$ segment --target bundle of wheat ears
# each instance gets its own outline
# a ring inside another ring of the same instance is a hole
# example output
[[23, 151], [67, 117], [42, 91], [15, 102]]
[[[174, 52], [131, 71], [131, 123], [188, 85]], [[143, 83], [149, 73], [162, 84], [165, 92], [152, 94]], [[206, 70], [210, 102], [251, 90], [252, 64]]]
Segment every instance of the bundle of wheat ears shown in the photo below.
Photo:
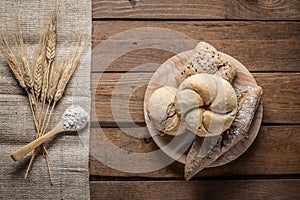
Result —
[[[15, 33], [8, 33], [2, 34], [0, 41], [0, 48], [6, 60], [8, 65], [15, 77], [21, 87], [26, 91], [36, 130], [36, 138], [43, 136], [48, 129], [52, 113], [57, 103], [61, 99], [68, 82], [72, 76], [78, 65], [83, 52], [87, 46], [88, 39], [78, 35], [75, 37], [75, 41], [72, 45], [72, 49], [68, 54], [63, 61], [57, 61], [56, 57], [57, 35], [57, 18], [58, 8], [55, 8], [49, 15], [48, 20], [44, 19], [37, 48], [35, 54], [34, 59], [30, 60], [27, 52], [28, 50], [24, 41], [18, 17], [16, 20], [17, 30]], [[52, 182], [52, 178], [47, 150], [45, 144], [42, 144], [41, 147], [43, 156], [47, 164], [51, 184]], [[25, 178], [27, 177], [38, 151], [36, 147], [32, 155], [25, 174]]]

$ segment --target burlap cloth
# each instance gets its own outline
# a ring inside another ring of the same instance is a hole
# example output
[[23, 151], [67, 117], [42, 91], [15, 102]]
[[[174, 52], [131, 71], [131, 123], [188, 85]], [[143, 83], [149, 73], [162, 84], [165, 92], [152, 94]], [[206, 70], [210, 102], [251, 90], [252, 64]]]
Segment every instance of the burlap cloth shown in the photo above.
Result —
[[[30, 157], [30, 155], [20, 161], [14, 162], [9, 155], [23, 145], [33, 140], [35, 135], [34, 126], [27, 98], [24, 91], [20, 88], [5, 62], [2, 54], [0, 54], [0, 199], [89, 199], [89, 170], [88, 166], [89, 158], [89, 126], [78, 133], [69, 133], [59, 135], [47, 143], [53, 178], [53, 186], [50, 185], [45, 161], [40, 155], [36, 158], [32, 169], [27, 179], [23, 179]], [[58, 57], [63, 57], [69, 50], [76, 31], [90, 37], [91, 33], [91, 0], [61, 0], [58, 15]], [[85, 108], [89, 113], [90, 109], [90, 71], [91, 51], [89, 46], [87, 53], [85, 52], [78, 68], [70, 82], [64, 96], [60, 101], [54, 113], [50, 128], [53, 128], [55, 124], [59, 121], [64, 110], [69, 106], [73, 104], [78, 104]], [[51, 1], [29, 0], [17, 1], [24, 37], [29, 48], [33, 50], [36, 47], [44, 14], [44, 10], [52, 10]], [[0, 5], [0, 33], [11, 31], [15, 28], [15, 20], [16, 12], [11, 0], [1, 0]], [[33, 56], [33, 51], [30, 51], [28, 55]]]

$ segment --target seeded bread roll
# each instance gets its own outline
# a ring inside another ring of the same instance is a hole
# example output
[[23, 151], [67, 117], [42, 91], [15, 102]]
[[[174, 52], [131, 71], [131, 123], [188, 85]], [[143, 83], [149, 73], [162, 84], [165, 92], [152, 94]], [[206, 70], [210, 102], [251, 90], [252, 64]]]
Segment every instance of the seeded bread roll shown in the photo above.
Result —
[[197, 74], [201, 73], [216, 74], [216, 75], [221, 77], [230, 82], [235, 78], [237, 70], [235, 66], [232, 65], [229, 61], [222, 57], [222, 56], [213, 46], [209, 44], [204, 42], [200, 42], [193, 51], [186, 64], [181, 72], [181, 77], [179, 77], [179, 81], [182, 81], [188, 77]]
[[237, 105], [237, 100], [235, 92], [233, 88], [229, 82], [218, 76], [204, 73], [201, 74], [193, 75], [181, 83], [176, 94], [175, 101], [176, 112], [179, 114], [186, 128], [199, 136], [203, 137], [219, 135], [229, 128], [235, 117]]

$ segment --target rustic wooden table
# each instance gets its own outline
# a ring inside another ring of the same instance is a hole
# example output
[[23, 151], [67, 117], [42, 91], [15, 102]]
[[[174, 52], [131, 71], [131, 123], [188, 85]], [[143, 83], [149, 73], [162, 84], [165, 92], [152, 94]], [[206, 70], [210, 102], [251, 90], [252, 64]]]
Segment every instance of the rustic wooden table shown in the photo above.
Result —
[[[94, 48], [114, 35], [131, 29], [146, 27], [154, 27], [167, 28], [184, 34], [198, 41], [205, 41], [210, 43], [220, 50], [236, 58], [248, 68], [262, 87], [264, 91], [263, 97], [264, 113], [262, 125], [258, 136], [252, 145], [241, 157], [230, 163], [220, 167], [205, 169], [187, 183], [183, 178], [183, 165], [176, 162], [162, 169], [153, 172], [138, 174], [122, 172], [108, 167], [90, 154], [90, 181], [91, 199], [299, 199], [300, 179], [300, 49], [300, 4], [298, 0], [266, 1], [248, 1], [160, 0], [135, 0], [93, 0], [93, 44]], [[157, 149], [152, 140], [139, 139], [126, 135], [123, 130], [138, 132], [143, 132], [145, 124], [143, 113], [143, 99], [146, 88], [145, 82], [149, 81], [155, 70], [155, 67], [145, 67], [140, 70], [131, 70], [137, 66], [149, 63], [162, 63], [175, 54], [159, 49], [146, 48], [131, 51], [115, 60], [105, 71], [93, 63], [92, 75], [93, 99], [95, 103], [95, 113], [92, 117], [91, 148], [96, 151], [101, 149], [98, 133], [100, 129], [95, 125], [100, 122], [102, 129], [111, 142], [130, 153], [135, 152], [139, 153], [152, 151]], [[112, 113], [112, 107], [117, 107], [119, 114], [119, 121], [115, 120]], [[129, 99], [129, 111], [123, 106], [128, 93], [132, 94]], [[128, 38], [134, 45], [144, 42], [137, 38]], [[141, 127], [133, 127], [130, 118]], [[118, 81], [121, 89], [113, 91]], [[130, 76], [121, 77], [131, 69]], [[129, 112], [129, 117], [123, 114]]]

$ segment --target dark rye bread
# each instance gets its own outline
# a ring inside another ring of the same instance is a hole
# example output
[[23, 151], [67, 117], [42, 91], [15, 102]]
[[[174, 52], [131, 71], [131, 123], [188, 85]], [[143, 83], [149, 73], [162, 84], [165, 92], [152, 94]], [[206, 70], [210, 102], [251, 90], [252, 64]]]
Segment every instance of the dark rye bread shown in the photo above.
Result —
[[185, 179], [188, 180], [190, 179], [200, 171], [210, 165], [219, 158], [219, 157], [230, 149], [242, 139], [245, 137], [249, 129], [261, 97], [262, 93], [262, 88], [258, 86], [256, 87], [249, 87], [248, 90], [243, 91], [238, 94], [238, 110], [235, 119], [229, 129], [219, 136], [211, 138], [207, 138], [197, 137], [194, 141], [190, 150], [187, 156], [187, 162], [185, 166]]

